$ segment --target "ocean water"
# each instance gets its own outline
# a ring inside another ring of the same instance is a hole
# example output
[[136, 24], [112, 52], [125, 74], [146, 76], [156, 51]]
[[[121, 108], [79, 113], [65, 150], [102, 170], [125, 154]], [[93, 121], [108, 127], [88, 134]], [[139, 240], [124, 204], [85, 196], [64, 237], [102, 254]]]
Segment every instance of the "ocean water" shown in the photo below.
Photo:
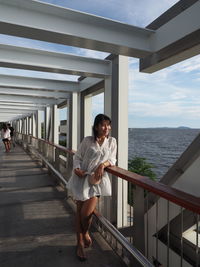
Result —
[[129, 142], [128, 140], [129, 147], [129, 159], [136, 157], [141, 157], [145, 158], [148, 162], [153, 164], [154, 166], [153, 170], [157, 176], [158, 179], [160, 179], [180, 156], [200, 132], [200, 129], [176, 128], [129, 128]]

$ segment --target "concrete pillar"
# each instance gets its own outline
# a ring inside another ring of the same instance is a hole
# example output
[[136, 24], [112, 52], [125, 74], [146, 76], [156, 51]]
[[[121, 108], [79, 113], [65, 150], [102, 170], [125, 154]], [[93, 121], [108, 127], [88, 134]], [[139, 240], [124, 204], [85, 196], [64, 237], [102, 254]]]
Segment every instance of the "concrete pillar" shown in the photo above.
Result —
[[59, 142], [58, 137], [58, 133], [59, 119], [57, 105], [53, 105], [52, 108], [52, 142], [56, 144], [60, 143]]
[[42, 111], [40, 110], [38, 110], [36, 114], [36, 136], [37, 138], [41, 138], [41, 129], [42, 115]]
[[32, 127], [31, 132], [32, 136], [36, 137], [36, 115], [34, 114], [32, 114], [32, 118], [31, 122], [32, 126], [31, 129]]
[[32, 135], [32, 116], [30, 116], [29, 119], [29, 125], [27, 126], [29, 126], [28, 130], [28, 134], [31, 135]]
[[26, 134], [29, 134], [29, 117], [26, 117], [25, 121], [26, 119]]
[[87, 136], [91, 136], [92, 134], [92, 127], [91, 129], [92, 123], [92, 95], [87, 95], [86, 97], [85, 95], [84, 102], [84, 137]]
[[16, 126], [15, 131], [18, 132], [19, 132], [19, 120], [16, 121]]
[[82, 132], [84, 132], [83, 128], [82, 124], [83, 125], [81, 113], [82, 107], [82, 95], [81, 93], [77, 93], [77, 144], [81, 144], [80, 143], [82, 139], [82, 137], [84, 134], [82, 136]]
[[77, 127], [78, 125], [78, 112], [77, 108], [78, 102], [78, 97], [77, 93], [72, 93], [71, 96], [68, 101], [68, 118], [67, 122], [68, 128], [68, 148], [71, 149], [76, 150], [77, 148], [78, 131]]
[[19, 121], [19, 133], [22, 133], [22, 123], [20, 118]]
[[[106, 77], [105, 84], [105, 105], [105, 114], [111, 116], [112, 122], [112, 136], [116, 138], [118, 144], [117, 161], [117, 165], [122, 168], [127, 169], [128, 165], [128, 57], [122, 56], [116, 56], [112, 61], [112, 79]], [[112, 199], [113, 199], [112, 206], [112, 222], [116, 223], [117, 227], [122, 227], [127, 225], [127, 182], [119, 178], [112, 179], [112, 186], [113, 190]]]
[[44, 122], [44, 135], [46, 140], [49, 140], [50, 134], [50, 121], [51, 117], [50, 116], [51, 112], [50, 107], [46, 107], [45, 109]]
[[23, 134], [26, 134], [27, 125], [26, 124], [26, 118], [24, 118], [23, 121]]

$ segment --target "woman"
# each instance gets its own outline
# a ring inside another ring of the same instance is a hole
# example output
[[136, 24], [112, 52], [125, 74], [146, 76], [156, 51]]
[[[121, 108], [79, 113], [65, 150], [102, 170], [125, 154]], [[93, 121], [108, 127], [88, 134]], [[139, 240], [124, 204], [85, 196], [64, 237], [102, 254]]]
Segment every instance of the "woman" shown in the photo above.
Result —
[[2, 127], [1, 136], [2, 136], [2, 140], [5, 146], [6, 151], [4, 152], [9, 152], [10, 150], [10, 138], [11, 140], [10, 134], [10, 130], [5, 123], [4, 123]]
[[86, 257], [83, 249], [92, 245], [92, 241], [88, 231], [92, 220], [92, 215], [97, 203], [98, 197], [103, 196], [111, 196], [111, 185], [109, 177], [107, 173], [104, 169], [107, 167], [115, 165], [116, 161], [116, 151], [117, 147], [115, 138], [109, 136], [111, 128], [111, 121], [109, 117], [103, 114], [100, 114], [95, 117], [93, 128], [93, 136], [85, 137], [79, 146], [74, 158], [73, 174], [68, 183], [68, 187], [76, 201], [77, 206], [76, 221], [77, 243], [77, 256], [80, 261], [85, 261]]

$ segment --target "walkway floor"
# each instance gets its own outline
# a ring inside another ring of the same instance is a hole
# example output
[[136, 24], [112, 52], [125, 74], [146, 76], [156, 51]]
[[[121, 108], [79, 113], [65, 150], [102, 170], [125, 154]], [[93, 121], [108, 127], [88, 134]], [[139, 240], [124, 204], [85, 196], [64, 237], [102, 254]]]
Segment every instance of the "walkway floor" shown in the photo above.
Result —
[[57, 185], [53, 177], [49, 176], [46, 169], [41, 167], [38, 162], [25, 153], [21, 147], [17, 146], [9, 153], [5, 153], [1, 142], [0, 149], [0, 267], [65, 267], [84, 266], [88, 267], [92, 266], [99, 267], [119, 267], [124, 265], [118, 257], [110, 248], [97, 232], [93, 233], [94, 242], [93, 247], [87, 250], [88, 261], [84, 262], [79, 262], [75, 255], [75, 251], [76, 237], [74, 231], [74, 214], [66, 200], [66, 194], [62, 188]]

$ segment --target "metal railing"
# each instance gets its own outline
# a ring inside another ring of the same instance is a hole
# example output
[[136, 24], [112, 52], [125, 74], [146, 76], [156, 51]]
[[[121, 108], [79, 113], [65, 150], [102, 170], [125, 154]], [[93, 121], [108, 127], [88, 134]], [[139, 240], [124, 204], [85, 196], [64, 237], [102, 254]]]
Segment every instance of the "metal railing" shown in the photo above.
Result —
[[[169, 267], [180, 266], [199, 266], [199, 230], [200, 198], [196, 197], [174, 188], [149, 179], [115, 166], [116, 167], [108, 167], [106, 171], [115, 176], [127, 181], [131, 184], [129, 195], [128, 213], [129, 221], [119, 232], [110, 222], [97, 212], [95, 212], [95, 220], [97, 229], [101, 232], [104, 237], [129, 266], [165, 266]], [[72, 162], [75, 151], [70, 150], [45, 140], [36, 138], [32, 136], [17, 133], [17, 138], [24, 146], [41, 158], [42, 162], [50, 168], [62, 181], [66, 185], [72, 171]], [[194, 239], [193, 243], [187, 239], [187, 232], [189, 228], [193, 233]], [[152, 204], [150, 194], [156, 194], [156, 199]]]

